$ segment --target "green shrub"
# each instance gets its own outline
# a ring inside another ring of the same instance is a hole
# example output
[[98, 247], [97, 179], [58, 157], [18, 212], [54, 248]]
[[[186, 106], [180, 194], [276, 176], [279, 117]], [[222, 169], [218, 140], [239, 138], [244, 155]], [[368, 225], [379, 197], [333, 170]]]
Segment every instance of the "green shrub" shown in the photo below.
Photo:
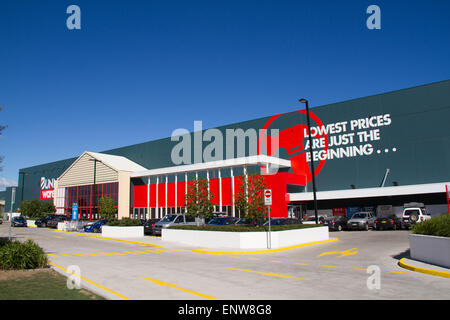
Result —
[[415, 225], [412, 229], [412, 233], [417, 234], [437, 236], [446, 237], [450, 237], [450, 214], [444, 214], [433, 218], [419, 223]]
[[0, 248], [10, 242], [9, 241], [7, 238], [0, 238]]
[[141, 225], [140, 220], [136, 219], [127, 218], [123, 218], [119, 220], [113, 219], [115, 220], [109, 220], [107, 223], [108, 226], [139, 226]]
[[0, 248], [0, 269], [7, 270], [16, 270], [31, 269], [42, 268], [47, 266], [48, 261], [47, 257], [42, 248], [39, 247], [36, 243], [31, 240], [28, 240], [25, 242], [14, 241], [10, 242], [2, 242], [3, 245]]
[[[168, 228], [173, 229], [193, 230], [206, 231], [218, 231], [239, 232], [255, 232], [268, 231], [268, 226], [224, 226], [206, 225], [202, 226], [188, 225], [182, 225], [180, 226], [172, 226]], [[302, 229], [318, 227], [322, 225], [308, 224], [299, 224], [297, 225], [277, 225], [271, 226], [271, 231], [279, 231], [297, 229]]]

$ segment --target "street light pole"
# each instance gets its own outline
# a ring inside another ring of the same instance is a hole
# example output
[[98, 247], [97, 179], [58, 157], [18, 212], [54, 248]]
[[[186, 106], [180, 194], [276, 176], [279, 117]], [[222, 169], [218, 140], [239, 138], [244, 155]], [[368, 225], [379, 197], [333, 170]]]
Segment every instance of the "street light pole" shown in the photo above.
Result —
[[11, 224], [13, 217], [13, 208], [15, 201], [15, 190], [17, 190], [13, 187], [11, 190], [11, 211], [9, 217], [9, 233], [8, 231], [9, 236], [8, 237], [9, 241], [11, 241]]
[[19, 175], [22, 174], [22, 180], [21, 195], [21, 203], [23, 202], [24, 198], [24, 192], [25, 176], [29, 173], [23, 172], [19, 172]]
[[310, 120], [309, 107], [308, 100], [307, 100], [303, 98], [298, 100], [300, 101], [298, 102], [304, 103], [306, 107], [307, 119], [308, 132], [309, 146], [310, 159], [311, 169], [313, 188], [314, 207], [315, 217], [315, 223], [318, 224], [318, 217], [317, 202], [316, 193], [315, 174], [314, 163], [312, 147], [312, 141], [310, 124]]

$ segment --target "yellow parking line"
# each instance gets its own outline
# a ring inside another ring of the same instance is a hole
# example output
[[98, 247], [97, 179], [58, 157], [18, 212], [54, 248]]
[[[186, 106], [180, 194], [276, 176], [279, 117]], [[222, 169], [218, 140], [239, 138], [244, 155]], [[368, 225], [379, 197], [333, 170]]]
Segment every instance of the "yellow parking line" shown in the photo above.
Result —
[[135, 255], [136, 255], [138, 254], [134, 252], [124, 251], [123, 252], [123, 253]]
[[354, 270], [361, 271], [366, 271], [369, 269], [365, 268], [354, 268]]
[[248, 258], [248, 260], [261, 260], [258, 258]]
[[354, 255], [358, 253], [357, 248], [353, 248], [342, 251], [334, 251], [324, 252], [317, 256], [320, 257], [326, 255], [334, 255], [336, 254], [341, 255], [337, 258], [346, 257], [344, 256]]
[[122, 253], [117, 252], [111, 252], [112, 254], [119, 255], [127, 255]]
[[169, 287], [195, 295], [208, 299], [212, 300], [217, 298], [211, 296], [200, 293], [190, 290], [182, 288], [170, 283], [164, 282], [159, 280], [153, 279], [146, 277], [140, 277], [142, 278], [149, 281], [161, 286], [165, 286]]
[[104, 255], [110, 256], [114, 254], [111, 253], [102, 252], [99, 254]]
[[133, 251], [135, 252], [143, 254], [150, 254], [150, 253], [142, 251], [141, 251], [135, 250], [137, 251]]
[[326, 268], [337, 268], [337, 266], [328, 265], [324, 265], [321, 267]]
[[157, 251], [152, 250], [146, 250], [144, 251], [155, 253], [162, 253]]
[[406, 272], [396, 271], [390, 271], [390, 273], [397, 274], [403, 274], [407, 275], [412, 274], [410, 272]]
[[82, 254], [72, 254], [74, 255], [84, 257], [86, 257], [86, 255]]
[[262, 250], [254, 251], [240, 251], [236, 252], [218, 251], [194, 250], [192, 250], [192, 252], [205, 254], [218, 255], [242, 255], [251, 254], [270, 253], [283, 251], [298, 248], [304, 247], [317, 244], [329, 243], [330, 242], [339, 241], [339, 238], [334, 238], [334, 239], [319, 241], [302, 244], [281, 248], [275, 249]]
[[163, 246], [148, 243], [132, 241], [106, 237], [98, 236], [91, 235], [74, 232], [71, 232], [59, 230], [53, 230], [56, 232], [60, 232], [77, 235], [82, 236], [95, 238], [99, 239], [115, 241], [133, 244], [137, 244], [140, 245], [153, 247], [164, 248]]
[[307, 264], [303, 263], [296, 263], [294, 264], [305, 266], [307, 266]]
[[242, 269], [233, 267], [228, 267], [228, 269], [242, 271], [254, 273], [270, 276], [287, 278], [303, 280], [308, 280], [310, 279], [286, 275], [274, 273], [268, 272], [255, 271], [255, 270]]
[[115, 295], [125, 300], [131, 300], [131, 299], [118, 293], [106, 288], [107, 287], [102, 286], [87, 279], [75, 273], [70, 272], [66, 269], [65, 268], [55, 264], [51, 262], [49, 262], [49, 264], [66, 272], [67, 273], [74, 275], [87, 282], [110, 293]]
[[281, 261], [273, 260], [270, 262], [277, 263], [281, 263]]
[[56, 236], [52, 236], [55, 238], [60, 239], [64, 239], [64, 237]]
[[63, 256], [71, 257], [73, 255], [65, 254], [60, 254]]
[[101, 256], [99, 254], [89, 253], [87, 253], [87, 255], [96, 256]]
[[55, 254], [48, 254], [48, 256], [57, 257], [59, 256]]

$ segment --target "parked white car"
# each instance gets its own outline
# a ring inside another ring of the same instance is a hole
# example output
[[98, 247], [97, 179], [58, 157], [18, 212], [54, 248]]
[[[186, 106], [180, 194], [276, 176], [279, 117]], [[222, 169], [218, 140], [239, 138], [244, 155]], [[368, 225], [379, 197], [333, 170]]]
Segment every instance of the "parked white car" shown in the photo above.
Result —
[[[302, 220], [302, 224], [314, 224], [316, 223], [315, 218], [315, 216], [304, 216]], [[319, 224], [323, 224], [324, 220], [325, 220], [325, 216], [321, 215], [318, 215], [318, 220]]]
[[426, 206], [422, 203], [406, 203], [408, 204], [404, 204], [404, 209], [402, 214], [402, 218], [405, 228], [409, 228], [417, 223], [419, 223], [423, 221], [431, 219], [431, 215], [430, 214], [425, 207]]

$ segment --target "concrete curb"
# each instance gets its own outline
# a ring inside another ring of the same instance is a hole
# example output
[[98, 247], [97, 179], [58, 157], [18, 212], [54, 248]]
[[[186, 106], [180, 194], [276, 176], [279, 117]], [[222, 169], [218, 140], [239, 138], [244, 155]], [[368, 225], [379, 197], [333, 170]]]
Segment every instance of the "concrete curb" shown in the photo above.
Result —
[[[434, 266], [426, 264], [430, 268], [426, 268], [417, 266], [418, 263], [421, 263], [413, 260], [409, 259], [402, 258], [398, 263], [400, 267], [413, 271], [440, 277], [450, 278], [450, 272], [445, 271], [441, 270], [434, 269], [430, 269]], [[415, 264], [417, 265], [412, 265]]]

